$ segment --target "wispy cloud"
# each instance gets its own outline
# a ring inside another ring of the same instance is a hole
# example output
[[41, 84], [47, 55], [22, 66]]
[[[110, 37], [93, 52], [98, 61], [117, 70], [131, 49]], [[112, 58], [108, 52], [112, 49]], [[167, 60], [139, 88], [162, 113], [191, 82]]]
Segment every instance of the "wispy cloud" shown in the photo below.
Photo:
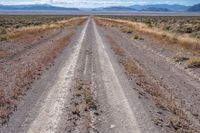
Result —
[[112, 0], [108, 1], [102, 0], [101, 1], [97, 0], [50, 0], [50, 3], [56, 5], [63, 5], [68, 6], [66, 5], [70, 6], [83, 7], [83, 6], [86, 7], [98, 7], [113, 6], [118, 6], [120, 5], [125, 6], [132, 5], [134, 2], [131, 0], [132, 1], [126, 0], [123, 1], [119, 0]]

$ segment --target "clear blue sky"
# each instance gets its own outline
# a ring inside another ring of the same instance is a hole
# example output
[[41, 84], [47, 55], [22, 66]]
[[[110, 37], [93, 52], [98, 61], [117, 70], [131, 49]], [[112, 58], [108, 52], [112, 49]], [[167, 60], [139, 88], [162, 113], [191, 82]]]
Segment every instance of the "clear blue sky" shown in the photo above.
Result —
[[167, 4], [177, 4], [188, 5], [192, 5], [198, 3], [200, 3], [200, 0], [0, 0], [0, 4], [12, 5], [25, 4], [51, 4], [57, 6], [74, 7], [87, 7], [91, 8], [96, 7], [116, 6], [125, 6], [139, 4]]

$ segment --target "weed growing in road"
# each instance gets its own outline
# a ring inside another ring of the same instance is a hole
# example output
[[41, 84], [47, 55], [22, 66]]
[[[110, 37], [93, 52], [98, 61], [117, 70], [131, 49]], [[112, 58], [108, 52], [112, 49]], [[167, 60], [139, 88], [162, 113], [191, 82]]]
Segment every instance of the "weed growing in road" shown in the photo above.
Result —
[[97, 114], [97, 104], [94, 95], [92, 91], [92, 88], [91, 81], [87, 80], [84, 80], [76, 79], [76, 83], [72, 93], [73, 93], [73, 97], [71, 99], [71, 111], [72, 115], [69, 115], [69, 120], [68, 118], [69, 124], [68, 122], [69, 126], [72, 122], [74, 124], [68, 128], [72, 131], [76, 129], [78, 124], [80, 125], [79, 121], [80, 122], [81, 120], [81, 124], [84, 124], [84, 129], [83, 127], [82, 132], [87, 132], [90, 130], [91, 126], [91, 113], [92, 111], [95, 115], [95, 111]]
[[139, 37], [136, 33], [136, 35], [134, 35], [134, 39], [137, 39], [135, 40], [139, 39]]
[[138, 40], [144, 40], [142, 37], [137, 34], [136, 33], [133, 37], [133, 39]]

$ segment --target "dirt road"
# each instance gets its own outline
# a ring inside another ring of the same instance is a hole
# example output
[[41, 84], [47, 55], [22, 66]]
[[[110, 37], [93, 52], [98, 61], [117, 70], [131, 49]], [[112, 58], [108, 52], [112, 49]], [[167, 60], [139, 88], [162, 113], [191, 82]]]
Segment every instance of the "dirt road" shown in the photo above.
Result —
[[[135, 79], [130, 79], [124, 67], [119, 61], [119, 56], [111, 49], [112, 43], [108, 38], [109, 34], [122, 47], [130, 57], [133, 56], [144, 63], [144, 66], [151, 65], [148, 69], [156, 75], [163, 75], [162, 80], [166, 83], [170, 83], [170, 86], [179, 88], [181, 87], [186, 90], [189, 88], [196, 90], [200, 85], [199, 81], [191, 78], [185, 73], [176, 69], [176, 67], [169, 65], [161, 65], [162, 61], [160, 57], [156, 57], [154, 61], [146, 59], [152, 59], [155, 55], [151, 53], [140, 53], [144, 50], [135, 46], [129, 47], [130, 41], [124, 42], [121, 40], [126, 40], [121, 33], [100, 27], [96, 24], [93, 18], [89, 17], [87, 21], [78, 29], [74, 38], [59, 57], [55, 61], [54, 65], [46, 72], [42, 74], [41, 78], [33, 83], [32, 88], [27, 93], [27, 94], [19, 104], [16, 113], [15, 111], [7, 125], [1, 127], [1, 133], [63, 133], [67, 132], [78, 133], [85, 133], [89, 132], [94, 133], [152, 133], [174, 131], [167, 128], [171, 126], [165, 127], [155, 122], [154, 116], [157, 115], [161, 118], [162, 112], [155, 107], [154, 101], [143, 92], [137, 92], [141, 86], [135, 83]], [[168, 71], [170, 67], [174, 72]], [[195, 121], [197, 118], [190, 117]], [[157, 61], [159, 65], [155, 65]], [[167, 74], [164, 72], [170, 72]], [[177, 78], [177, 74], [180, 78]]]

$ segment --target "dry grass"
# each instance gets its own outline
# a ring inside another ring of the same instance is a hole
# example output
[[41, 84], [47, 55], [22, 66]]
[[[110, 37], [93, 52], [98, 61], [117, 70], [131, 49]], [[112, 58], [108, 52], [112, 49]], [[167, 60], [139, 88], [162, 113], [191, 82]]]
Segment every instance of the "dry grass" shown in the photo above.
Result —
[[173, 58], [174, 61], [177, 62], [182, 62], [190, 59], [186, 57], [182, 54], [184, 53], [179, 52], [177, 53], [176, 54]]
[[77, 17], [73, 18], [66, 20], [59, 21], [55, 23], [47, 24], [45, 24], [34, 26], [23, 27], [15, 29], [12, 29], [12, 32], [7, 32], [6, 37], [7, 40], [16, 38], [26, 35], [26, 34], [30, 34], [35, 35], [43, 33], [48, 30], [54, 29], [61, 28], [68, 26], [75, 26], [79, 25], [85, 21], [86, 19], [86, 17]]
[[193, 38], [189, 36], [186, 34], [182, 34], [180, 35], [178, 34], [165, 31], [158, 28], [152, 27], [150, 27], [146, 24], [139, 22], [133, 22], [125, 20], [119, 19], [114, 19], [106, 18], [96, 17], [96, 21], [97, 20], [99, 24], [106, 26], [114, 26], [119, 28], [123, 26], [128, 27], [133, 30], [141, 33], [146, 34], [150, 36], [159, 41], [165, 42], [163, 43], [167, 45], [165, 46], [171, 46], [181, 48], [195, 52], [199, 52], [200, 50], [200, 40], [196, 38]]
[[200, 65], [200, 57], [192, 57], [194, 58], [190, 58], [187, 62], [186, 60], [186, 64], [189, 66], [187, 67], [197, 68], [198, 67], [199, 69]]
[[[65, 26], [70, 26], [77, 25], [77, 22], [81, 20], [82, 19], [86, 19], [86, 17], [82, 16], [78, 16], [54, 15], [4, 15], [0, 16], [0, 41], [4, 41], [8, 39], [16, 34], [20, 34], [16, 32], [20, 32], [24, 30], [37, 30], [37, 28], [41, 29], [52, 28], [57, 28]], [[12, 32], [14, 31], [15, 33]]]
[[121, 31], [129, 34], [133, 33], [133, 30], [128, 27], [124, 26], [119, 28], [121, 29]]
[[7, 36], [7, 38], [6, 42], [2, 42], [2, 44], [0, 47], [0, 58], [1, 60], [5, 60], [10, 59], [14, 57], [22, 52], [26, 51], [31, 48], [37, 46], [35, 45], [40, 45], [42, 41], [53, 38], [54, 37], [67, 27], [71, 29], [76, 27], [84, 22], [86, 18], [84, 17], [80, 17], [82, 18], [75, 17], [77, 18], [73, 18], [63, 21], [59, 21], [53, 24], [45, 25], [47, 24], [39, 25], [35, 26], [23, 27], [13, 30], [13, 32], [8, 32], [6, 36]]
[[136, 33], [133, 37], [133, 39], [138, 40], [144, 40], [142, 37], [137, 34]]

